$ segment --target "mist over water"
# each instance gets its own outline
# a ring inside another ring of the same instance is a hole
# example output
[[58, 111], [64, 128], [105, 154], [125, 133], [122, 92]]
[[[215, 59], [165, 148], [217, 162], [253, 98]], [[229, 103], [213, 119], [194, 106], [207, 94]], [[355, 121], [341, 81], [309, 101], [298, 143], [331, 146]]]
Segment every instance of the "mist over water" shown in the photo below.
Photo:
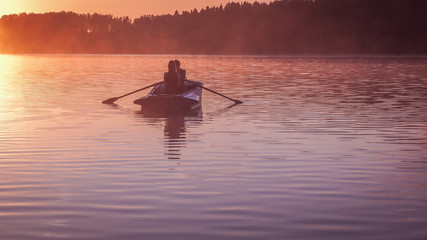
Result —
[[[427, 219], [427, 57], [322, 57], [246, 56], [89, 55], [0, 55], [0, 239], [388, 239], [425, 239]], [[190, 80], [203, 81], [207, 87], [245, 103], [228, 108], [234, 103], [209, 92], [203, 91], [202, 111], [189, 116], [157, 117], [144, 115], [132, 101], [146, 94], [148, 90], [118, 100], [115, 105], [100, 104], [103, 100], [121, 95], [162, 80], [168, 60], [179, 58]]]

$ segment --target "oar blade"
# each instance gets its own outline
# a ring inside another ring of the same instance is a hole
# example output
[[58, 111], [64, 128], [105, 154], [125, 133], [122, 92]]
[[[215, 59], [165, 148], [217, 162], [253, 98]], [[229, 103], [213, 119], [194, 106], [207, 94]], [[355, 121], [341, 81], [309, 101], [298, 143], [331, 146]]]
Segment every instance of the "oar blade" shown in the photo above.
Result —
[[113, 104], [118, 98], [119, 97], [114, 97], [103, 101], [102, 103], [105, 104]]
[[194, 85], [198, 86], [213, 93], [228, 99], [232, 101], [236, 104], [240, 104], [244, 103], [242, 101], [233, 99], [222, 94], [208, 88], [198, 84], [191, 81], [188, 81]]
[[155, 83], [140, 89], [134, 91], [121, 96], [108, 99], [103, 101], [102, 103], [105, 104], [112, 104], [117, 100], [121, 98], [132, 94], [148, 88], [151, 87], [155, 86], [163, 82], [157, 82], [159, 83]]

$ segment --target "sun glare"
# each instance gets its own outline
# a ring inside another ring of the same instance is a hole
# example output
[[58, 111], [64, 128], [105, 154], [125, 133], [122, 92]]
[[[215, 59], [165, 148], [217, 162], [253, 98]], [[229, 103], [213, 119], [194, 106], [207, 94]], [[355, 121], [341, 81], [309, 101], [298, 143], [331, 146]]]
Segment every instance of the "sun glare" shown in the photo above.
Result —
[[20, 63], [17, 61], [17, 57], [12, 55], [6, 55], [0, 54], [0, 120], [4, 120], [10, 118], [11, 116], [6, 109], [10, 108], [10, 103], [16, 100], [16, 98], [20, 97], [20, 91], [19, 87], [15, 84], [14, 77], [12, 76], [16, 76], [15, 70], [19, 67]]
[[[156, 15], [161, 14], [173, 14], [175, 10], [182, 11], [188, 11], [195, 8], [199, 9], [209, 6], [218, 6], [222, 3], [224, 5], [230, 1], [220, 0], [199, 1], [189, 0], [178, 1], [170, 0], [164, 0], [160, 1], [156, 0], [83, 0], [0, 0], [0, 17], [9, 14], [18, 14], [23, 12], [30, 13], [32, 12], [37, 13], [51, 12], [68, 11], [72, 11], [78, 13], [93, 13], [112, 14], [116, 16], [128, 16], [132, 18], [136, 18], [146, 14], [152, 14]], [[248, 0], [248, 2], [255, 2], [255, 0]], [[267, 1], [259, 1], [263, 3]]]
[[9, 81], [9, 77], [10, 73], [16, 69], [16, 65], [15, 56], [11, 55], [6, 55], [0, 54], [0, 99], [2, 95], [4, 95], [6, 87], [5, 86]]
[[8, 61], [8, 56], [6, 55], [1, 55], [0, 53], [0, 105], [1, 103], [1, 102], [5, 101], [6, 95], [6, 89], [7, 81], [6, 72], [8, 72], [10, 67], [10, 65]]
[[0, 17], [4, 15], [15, 13], [18, 13], [19, 11], [19, 6], [17, 2], [15, 1], [7, 1], [1, 0], [0, 3]]

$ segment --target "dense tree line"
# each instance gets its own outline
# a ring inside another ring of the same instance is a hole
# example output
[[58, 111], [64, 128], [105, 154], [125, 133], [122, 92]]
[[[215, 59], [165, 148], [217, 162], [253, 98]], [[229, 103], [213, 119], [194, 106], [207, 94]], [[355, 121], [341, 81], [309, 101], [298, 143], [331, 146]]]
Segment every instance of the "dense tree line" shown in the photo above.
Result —
[[229, 3], [224, 6], [209, 7], [167, 15], [154, 16], [148, 15], [132, 20], [127, 17], [115, 17], [111, 15], [89, 14], [78, 14], [71, 12], [36, 14], [5, 15], [0, 20], [0, 52], [5, 53], [178, 53], [201, 54], [416, 54], [427, 53], [427, 1], [423, 0], [282, 0], [269, 3]]

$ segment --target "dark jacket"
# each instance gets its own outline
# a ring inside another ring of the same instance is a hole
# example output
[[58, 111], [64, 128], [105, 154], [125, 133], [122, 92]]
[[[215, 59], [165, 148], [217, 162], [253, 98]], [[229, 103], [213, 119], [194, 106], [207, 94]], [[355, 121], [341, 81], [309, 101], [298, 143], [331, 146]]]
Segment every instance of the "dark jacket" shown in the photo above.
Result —
[[165, 93], [180, 93], [182, 89], [183, 83], [179, 74], [177, 73], [173, 73], [165, 72], [164, 77], [165, 89]]

